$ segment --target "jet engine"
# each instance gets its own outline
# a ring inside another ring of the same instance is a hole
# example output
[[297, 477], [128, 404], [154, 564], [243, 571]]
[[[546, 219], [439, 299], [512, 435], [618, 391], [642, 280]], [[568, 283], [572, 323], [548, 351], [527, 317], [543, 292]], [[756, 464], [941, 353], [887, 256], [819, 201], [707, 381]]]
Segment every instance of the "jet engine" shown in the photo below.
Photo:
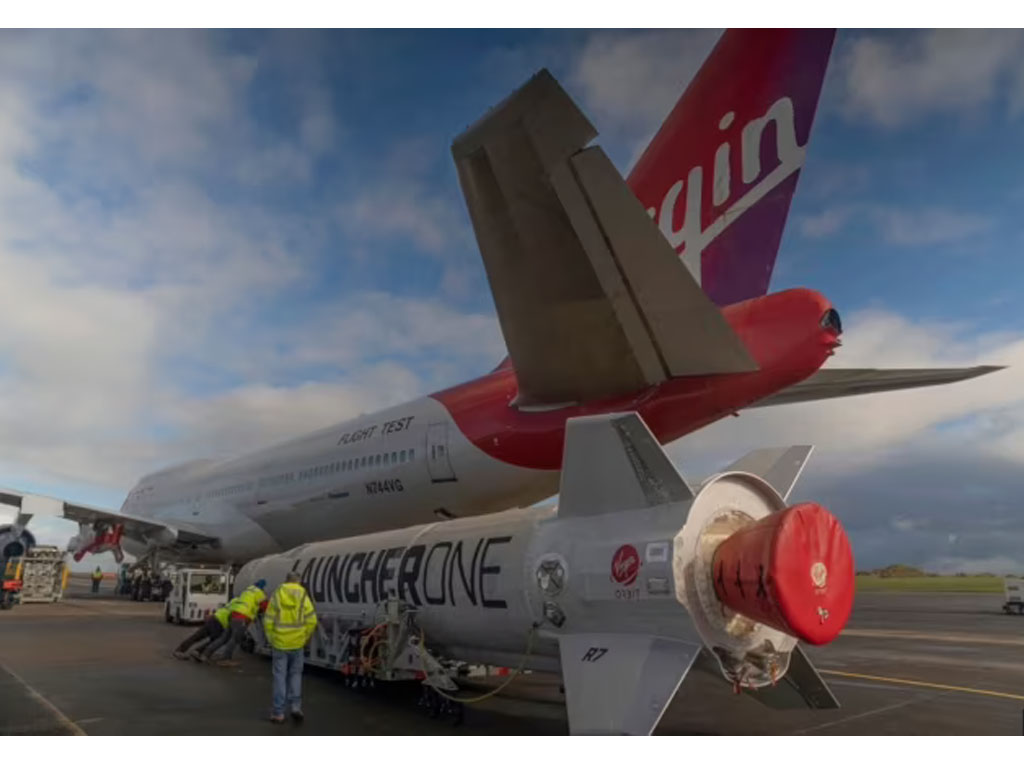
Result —
[[6, 560], [10, 558], [23, 556], [31, 548], [35, 546], [36, 542], [34, 536], [27, 530], [19, 526], [8, 524], [0, 525], [0, 560]]

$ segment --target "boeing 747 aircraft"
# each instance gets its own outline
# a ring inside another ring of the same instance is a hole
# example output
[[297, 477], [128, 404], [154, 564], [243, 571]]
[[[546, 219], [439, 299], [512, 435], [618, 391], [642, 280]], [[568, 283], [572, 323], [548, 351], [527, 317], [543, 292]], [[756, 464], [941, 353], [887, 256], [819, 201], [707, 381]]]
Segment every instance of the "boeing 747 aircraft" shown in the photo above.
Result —
[[[592, 141], [597, 132], [553, 77], [544, 70], [453, 141], [452, 151], [509, 354], [494, 370], [467, 383], [229, 460], [200, 459], [141, 478], [118, 512], [56, 500], [56, 510], [82, 527], [72, 546], [77, 557], [100, 551], [160, 552], [172, 560], [238, 563], [300, 544], [528, 505], [553, 495], [558, 487], [566, 419], [581, 415], [636, 410], [664, 444], [742, 409], [953, 382], [995, 370], [988, 367], [940, 370], [819, 369], [840, 344], [840, 315], [825, 297], [807, 288], [766, 293], [787, 214], [804, 159], [835, 32], [818, 30], [744, 30], [725, 33], [626, 180]], [[23, 508], [17, 522], [0, 533], [0, 545], [23, 546], [34, 496], [11, 490], [0, 492], [0, 500]]]

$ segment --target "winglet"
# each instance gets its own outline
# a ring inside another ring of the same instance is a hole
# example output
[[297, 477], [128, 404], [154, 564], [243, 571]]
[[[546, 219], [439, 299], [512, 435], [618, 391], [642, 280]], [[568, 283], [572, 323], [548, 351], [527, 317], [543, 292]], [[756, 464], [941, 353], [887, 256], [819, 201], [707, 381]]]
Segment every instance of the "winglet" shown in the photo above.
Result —
[[558, 513], [560, 517], [595, 515], [626, 510], [646, 508], [694, 498], [692, 490], [674, 466], [655, 437], [636, 412], [572, 418], [567, 421]]

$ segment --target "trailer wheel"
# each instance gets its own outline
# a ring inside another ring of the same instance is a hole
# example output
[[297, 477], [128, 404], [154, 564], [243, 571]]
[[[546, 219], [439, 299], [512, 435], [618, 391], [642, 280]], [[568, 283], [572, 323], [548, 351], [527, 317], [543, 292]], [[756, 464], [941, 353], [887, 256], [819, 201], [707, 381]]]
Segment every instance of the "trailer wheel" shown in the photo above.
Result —
[[459, 727], [464, 723], [465, 710], [465, 706], [460, 702], [454, 706], [454, 714], [453, 727]]
[[169, 605], [165, 605], [165, 621], [168, 623], [173, 623]]

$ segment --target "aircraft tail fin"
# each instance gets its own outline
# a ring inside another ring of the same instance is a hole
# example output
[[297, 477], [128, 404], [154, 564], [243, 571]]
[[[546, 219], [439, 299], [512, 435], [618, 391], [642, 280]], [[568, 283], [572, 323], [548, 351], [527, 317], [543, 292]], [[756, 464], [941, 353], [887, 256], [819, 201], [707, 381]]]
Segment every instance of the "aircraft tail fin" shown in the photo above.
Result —
[[753, 30], [727, 30], [697, 73], [628, 177], [629, 185], [708, 295], [719, 307], [765, 294], [804, 157], [834, 37], [834, 30], [797, 29]]

